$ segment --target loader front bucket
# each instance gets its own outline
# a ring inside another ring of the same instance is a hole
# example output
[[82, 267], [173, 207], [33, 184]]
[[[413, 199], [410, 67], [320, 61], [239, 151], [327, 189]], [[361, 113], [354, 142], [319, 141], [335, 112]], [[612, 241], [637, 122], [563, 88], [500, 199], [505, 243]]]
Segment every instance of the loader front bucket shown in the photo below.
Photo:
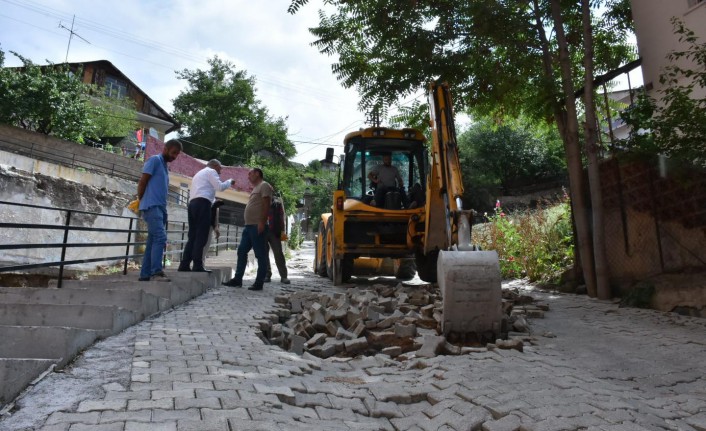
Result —
[[500, 337], [502, 326], [502, 302], [501, 279], [497, 253], [493, 251], [440, 251], [437, 262], [437, 278], [443, 301], [443, 310], [442, 331], [444, 335], [455, 334], [465, 338], [473, 334], [478, 340], [493, 341]]

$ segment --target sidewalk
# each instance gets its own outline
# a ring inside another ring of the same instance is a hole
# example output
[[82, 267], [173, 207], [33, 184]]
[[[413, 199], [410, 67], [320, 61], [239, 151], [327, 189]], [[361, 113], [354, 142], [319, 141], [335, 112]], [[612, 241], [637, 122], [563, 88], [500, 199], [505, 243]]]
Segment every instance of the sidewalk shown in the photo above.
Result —
[[[302, 357], [265, 344], [259, 335], [258, 319], [271, 309], [276, 295], [301, 289], [333, 290], [328, 280], [311, 274], [311, 244], [306, 248], [288, 261], [292, 285], [281, 285], [276, 274], [262, 292], [219, 287], [171, 311], [145, 321], [90, 348], [63, 373], [50, 374], [19, 399], [11, 416], [0, 419], [0, 430], [92, 431], [175, 430], [457, 430], [706, 430], [706, 320], [646, 310], [618, 308], [616, 304], [580, 296], [531, 292], [551, 307], [543, 319], [531, 319], [533, 342], [521, 353], [511, 349], [397, 362], [380, 355], [349, 360], [320, 360], [311, 356]], [[210, 265], [235, 264], [233, 251], [208, 260]]]

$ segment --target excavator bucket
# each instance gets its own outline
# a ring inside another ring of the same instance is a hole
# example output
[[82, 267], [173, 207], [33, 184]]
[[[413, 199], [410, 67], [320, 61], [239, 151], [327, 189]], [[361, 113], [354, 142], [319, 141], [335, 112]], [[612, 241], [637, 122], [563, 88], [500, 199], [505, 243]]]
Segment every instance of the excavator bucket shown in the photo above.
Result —
[[501, 282], [498, 258], [496, 251], [440, 251], [437, 262], [437, 279], [442, 296], [443, 310], [442, 332], [445, 336], [451, 333], [466, 336], [474, 333], [478, 339], [493, 341], [501, 336], [502, 324], [502, 301]]

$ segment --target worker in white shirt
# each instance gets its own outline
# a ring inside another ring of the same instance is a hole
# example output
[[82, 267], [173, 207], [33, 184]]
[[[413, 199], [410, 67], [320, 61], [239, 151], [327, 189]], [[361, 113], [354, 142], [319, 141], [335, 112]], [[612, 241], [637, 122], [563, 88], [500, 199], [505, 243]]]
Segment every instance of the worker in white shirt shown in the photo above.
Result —
[[[221, 164], [217, 159], [211, 159], [206, 166], [193, 177], [190, 192], [190, 198], [188, 206], [188, 220], [189, 224], [188, 239], [184, 249], [178, 271], [211, 272], [204, 267], [203, 260], [204, 247], [208, 239], [211, 222], [211, 208], [215, 200], [215, 191], [223, 191], [235, 183], [232, 178], [225, 181], [220, 181]], [[190, 266], [193, 261], [193, 267]]]

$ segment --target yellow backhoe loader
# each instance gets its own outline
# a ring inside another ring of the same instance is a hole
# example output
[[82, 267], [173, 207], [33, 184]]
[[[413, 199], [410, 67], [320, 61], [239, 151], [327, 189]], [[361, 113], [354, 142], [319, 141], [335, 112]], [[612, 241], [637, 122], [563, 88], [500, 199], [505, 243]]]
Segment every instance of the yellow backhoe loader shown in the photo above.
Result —
[[341, 157], [340, 185], [333, 193], [332, 212], [322, 215], [316, 239], [314, 271], [321, 276], [328, 276], [335, 285], [341, 285], [354, 275], [393, 275], [401, 279], [412, 279], [416, 272], [421, 280], [439, 283], [443, 300], [442, 333], [475, 333], [491, 339], [500, 335], [502, 315], [500, 275], [496, 251], [479, 251], [471, 242], [471, 213], [462, 208], [463, 186], [454, 126], [450, 92], [447, 84], [434, 82], [429, 85], [430, 124], [432, 129], [432, 144], [428, 147], [424, 136], [419, 130], [372, 127], [350, 133], [344, 138], [344, 153]]

